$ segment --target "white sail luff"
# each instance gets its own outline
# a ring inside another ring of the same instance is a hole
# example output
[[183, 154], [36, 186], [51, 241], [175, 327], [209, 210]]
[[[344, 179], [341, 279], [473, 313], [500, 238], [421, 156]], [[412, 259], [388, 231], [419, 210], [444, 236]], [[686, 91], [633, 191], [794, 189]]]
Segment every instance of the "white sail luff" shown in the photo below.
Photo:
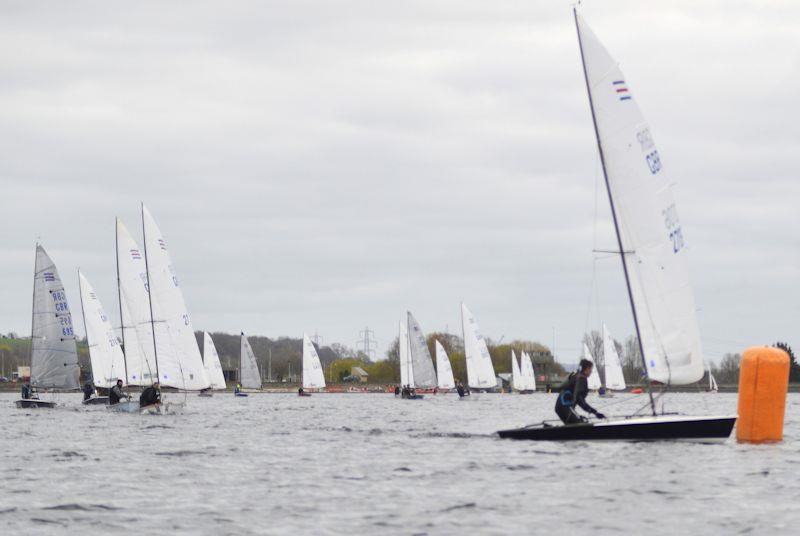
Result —
[[616, 347], [609, 331], [605, 325], [603, 325], [603, 336], [605, 384], [606, 388], [612, 390], [626, 390], [626, 385], [620, 360]]
[[680, 385], [697, 382], [704, 374], [703, 357], [693, 295], [689, 280], [685, 240], [672, 191], [673, 184], [656, 148], [651, 132], [619, 67], [582, 18], [575, 13], [589, 93], [610, 194], [617, 218], [619, 237], [628, 267], [630, 289], [638, 319], [639, 331], [649, 378], [663, 383]]
[[65, 291], [56, 267], [42, 246], [37, 244], [36, 251], [32, 313], [31, 370], [31, 385], [42, 388], [75, 389], [79, 388], [79, 376], [80, 372], [77, 356], [77, 351], [71, 315]]
[[219, 356], [214, 343], [209, 333], [204, 331], [203, 358], [204, 365], [211, 389], [224, 389], [227, 387]]
[[525, 390], [525, 383], [521, 371], [519, 364], [518, 364], [516, 355], [514, 350], [512, 349], [511, 353], [512, 369], [512, 378], [511, 385], [512, 389], [517, 391], [521, 391]]
[[454, 389], [455, 387], [455, 383], [452, 370], [452, 366], [445, 350], [441, 343], [437, 340], [435, 344], [436, 363], [437, 367], [438, 388], [441, 390]]
[[497, 386], [497, 380], [489, 351], [485, 341], [479, 330], [477, 322], [469, 309], [462, 302], [461, 306], [462, 318], [462, 328], [464, 335], [464, 343], [469, 387], [489, 389]]
[[93, 288], [84, 274], [79, 271], [79, 287], [86, 334], [92, 371], [93, 382], [96, 387], [109, 388], [116, 384], [117, 379], [122, 379], [125, 375], [125, 365], [123, 353], [117, 336]]
[[243, 388], [252, 389], [261, 389], [262, 385], [260, 371], [253, 351], [246, 336], [242, 332], [240, 344], [240, 368], [239, 381]]
[[322, 366], [316, 349], [308, 336], [304, 332], [303, 337], [303, 373], [302, 384], [304, 389], [311, 389], [309, 388], [320, 389], [326, 387]]

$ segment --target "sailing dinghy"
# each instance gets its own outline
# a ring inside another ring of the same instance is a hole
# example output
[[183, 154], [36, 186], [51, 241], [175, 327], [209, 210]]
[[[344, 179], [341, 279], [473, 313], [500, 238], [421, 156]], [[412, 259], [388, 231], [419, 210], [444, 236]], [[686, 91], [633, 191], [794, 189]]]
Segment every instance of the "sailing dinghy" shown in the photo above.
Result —
[[592, 355], [587, 345], [584, 341], [583, 348], [583, 359], [585, 359], [592, 362], [595, 366], [592, 367], [592, 371], [588, 379], [587, 383], [589, 391], [595, 391], [599, 390], [602, 386], [601, 380], [599, 375], [598, 368]]
[[[93, 288], [83, 273], [79, 271], [79, 293], [91, 365], [93, 382], [94, 386], [107, 389], [113, 387], [125, 374], [124, 356], [120, 344], [107, 315]], [[96, 396], [83, 401], [87, 405], [108, 405], [109, 396]]]
[[[31, 359], [31, 386], [36, 389], [55, 389], [74, 390], [79, 388], [79, 368], [71, 315], [64, 288], [55, 265], [41, 245], [37, 244], [36, 250], [32, 312]], [[15, 404], [17, 408], [53, 408], [57, 404], [53, 401], [40, 400], [35, 392], [31, 398], [17, 400]]]
[[298, 392], [300, 396], [311, 396], [309, 389], [319, 390], [325, 388], [326, 386], [322, 365], [315, 347], [308, 336], [304, 332], [303, 337], [302, 378], [302, 390]]
[[497, 387], [497, 380], [492, 362], [485, 339], [480, 333], [478, 325], [473, 315], [462, 301], [461, 307], [462, 319], [462, 329], [465, 351], [468, 381], [468, 388], [478, 390], [489, 390]]
[[[214, 343], [209, 333], [204, 331], [203, 357], [203, 361], [207, 376], [210, 383], [210, 389], [215, 390], [223, 390], [227, 387], [219, 357]], [[199, 396], [209, 397], [213, 395], [207, 391], [200, 391]]]
[[522, 351], [520, 362], [520, 368], [522, 379], [522, 388], [519, 394], [530, 394], [536, 392], [536, 386], [535, 373], [530, 355], [526, 352]]
[[[603, 346], [605, 382], [605, 387], [607, 391], [625, 391], [626, 385], [620, 360], [617, 350], [608, 328], [603, 324]], [[606, 392], [606, 396], [612, 396], [610, 393]]]
[[435, 343], [436, 369], [438, 385], [437, 386], [439, 392], [449, 391], [455, 388], [455, 383], [451, 363], [443, 345], [437, 340]]
[[[254, 353], [244, 333], [241, 333], [240, 350], [239, 377], [239, 383], [243, 389], [249, 389], [256, 390], [261, 389], [262, 385], [261, 376]], [[245, 397], [249, 395], [236, 389], [235, 396]]]
[[512, 348], [511, 353], [512, 368], [511, 385], [511, 389], [514, 391], [521, 392], [525, 390], [525, 382], [521, 372], [520, 366], [518, 363], [516, 355], [514, 350]]
[[689, 281], [684, 238], [672, 191], [672, 183], [664, 169], [647, 124], [619, 67], [577, 11], [573, 9], [589, 102], [625, 280], [649, 394], [651, 415], [626, 417], [600, 421], [554, 426], [543, 423], [522, 428], [497, 432], [502, 438], [537, 440], [670, 440], [723, 441], [728, 438], [736, 421], [736, 416], [691, 416], [657, 413], [649, 381], [657, 381], [667, 386], [692, 384], [704, 376], [704, 364], [692, 290]]

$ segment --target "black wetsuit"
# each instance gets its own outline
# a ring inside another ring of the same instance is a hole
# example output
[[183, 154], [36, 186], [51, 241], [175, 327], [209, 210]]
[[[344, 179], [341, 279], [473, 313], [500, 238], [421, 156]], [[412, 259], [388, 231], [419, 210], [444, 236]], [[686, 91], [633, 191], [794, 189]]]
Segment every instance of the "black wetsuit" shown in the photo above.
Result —
[[122, 391], [120, 386], [115, 384], [109, 391], [109, 405], [115, 405], [119, 403], [122, 398], [126, 398], [126, 395]]
[[83, 388], [84, 400], [85, 401], [90, 399], [94, 393], [94, 388], [92, 384], [88, 383], [86, 383]]
[[560, 393], [557, 399], [555, 407], [555, 411], [561, 420], [566, 424], [585, 422], [586, 419], [579, 416], [575, 411], [575, 405], [579, 406], [588, 413], [598, 415], [598, 412], [585, 401], [588, 391], [588, 383], [587, 379], [583, 374], [577, 373], [572, 373], [560, 388]]
[[144, 408], [146, 406], [152, 405], [160, 402], [160, 393], [155, 387], [152, 386], [145, 388], [140, 397], [140, 407]]

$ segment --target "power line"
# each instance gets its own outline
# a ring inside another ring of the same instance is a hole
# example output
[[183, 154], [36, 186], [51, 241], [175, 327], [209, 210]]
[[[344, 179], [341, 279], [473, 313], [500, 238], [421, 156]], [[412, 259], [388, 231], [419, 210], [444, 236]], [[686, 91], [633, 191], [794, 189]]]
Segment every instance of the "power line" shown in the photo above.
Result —
[[363, 330], [359, 332], [359, 339], [357, 343], [357, 349], [363, 352], [368, 358], [372, 358], [376, 354], [377, 342], [374, 337], [375, 333], [366, 326]]

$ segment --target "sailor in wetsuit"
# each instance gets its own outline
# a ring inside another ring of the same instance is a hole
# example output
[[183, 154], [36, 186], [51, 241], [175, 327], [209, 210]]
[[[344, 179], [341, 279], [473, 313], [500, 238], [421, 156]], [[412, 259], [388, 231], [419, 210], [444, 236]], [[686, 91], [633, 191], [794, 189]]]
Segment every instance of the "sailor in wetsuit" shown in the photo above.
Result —
[[84, 401], [91, 399], [95, 392], [95, 388], [92, 381], [88, 381], [84, 384], [83, 391], [84, 397]]
[[124, 398], [128, 399], [129, 397], [127, 394], [123, 393], [122, 388], [123, 384], [123, 380], [118, 379], [115, 385], [110, 389], [109, 394], [109, 405], [116, 405]]
[[161, 403], [160, 394], [160, 385], [158, 381], [155, 381], [152, 386], [146, 388], [142, 393], [140, 397], [140, 407], [143, 408], [152, 405]]
[[605, 416], [590, 406], [585, 400], [588, 393], [588, 378], [592, 372], [593, 364], [590, 360], [582, 359], [580, 362], [580, 371], [572, 373], [560, 388], [560, 393], [556, 402], [555, 411], [561, 420], [566, 424], [571, 424], [583, 422], [587, 422], [586, 418], [578, 415], [575, 411], [575, 406], [580, 406], [584, 411], [593, 414], [597, 417], [604, 420]]

